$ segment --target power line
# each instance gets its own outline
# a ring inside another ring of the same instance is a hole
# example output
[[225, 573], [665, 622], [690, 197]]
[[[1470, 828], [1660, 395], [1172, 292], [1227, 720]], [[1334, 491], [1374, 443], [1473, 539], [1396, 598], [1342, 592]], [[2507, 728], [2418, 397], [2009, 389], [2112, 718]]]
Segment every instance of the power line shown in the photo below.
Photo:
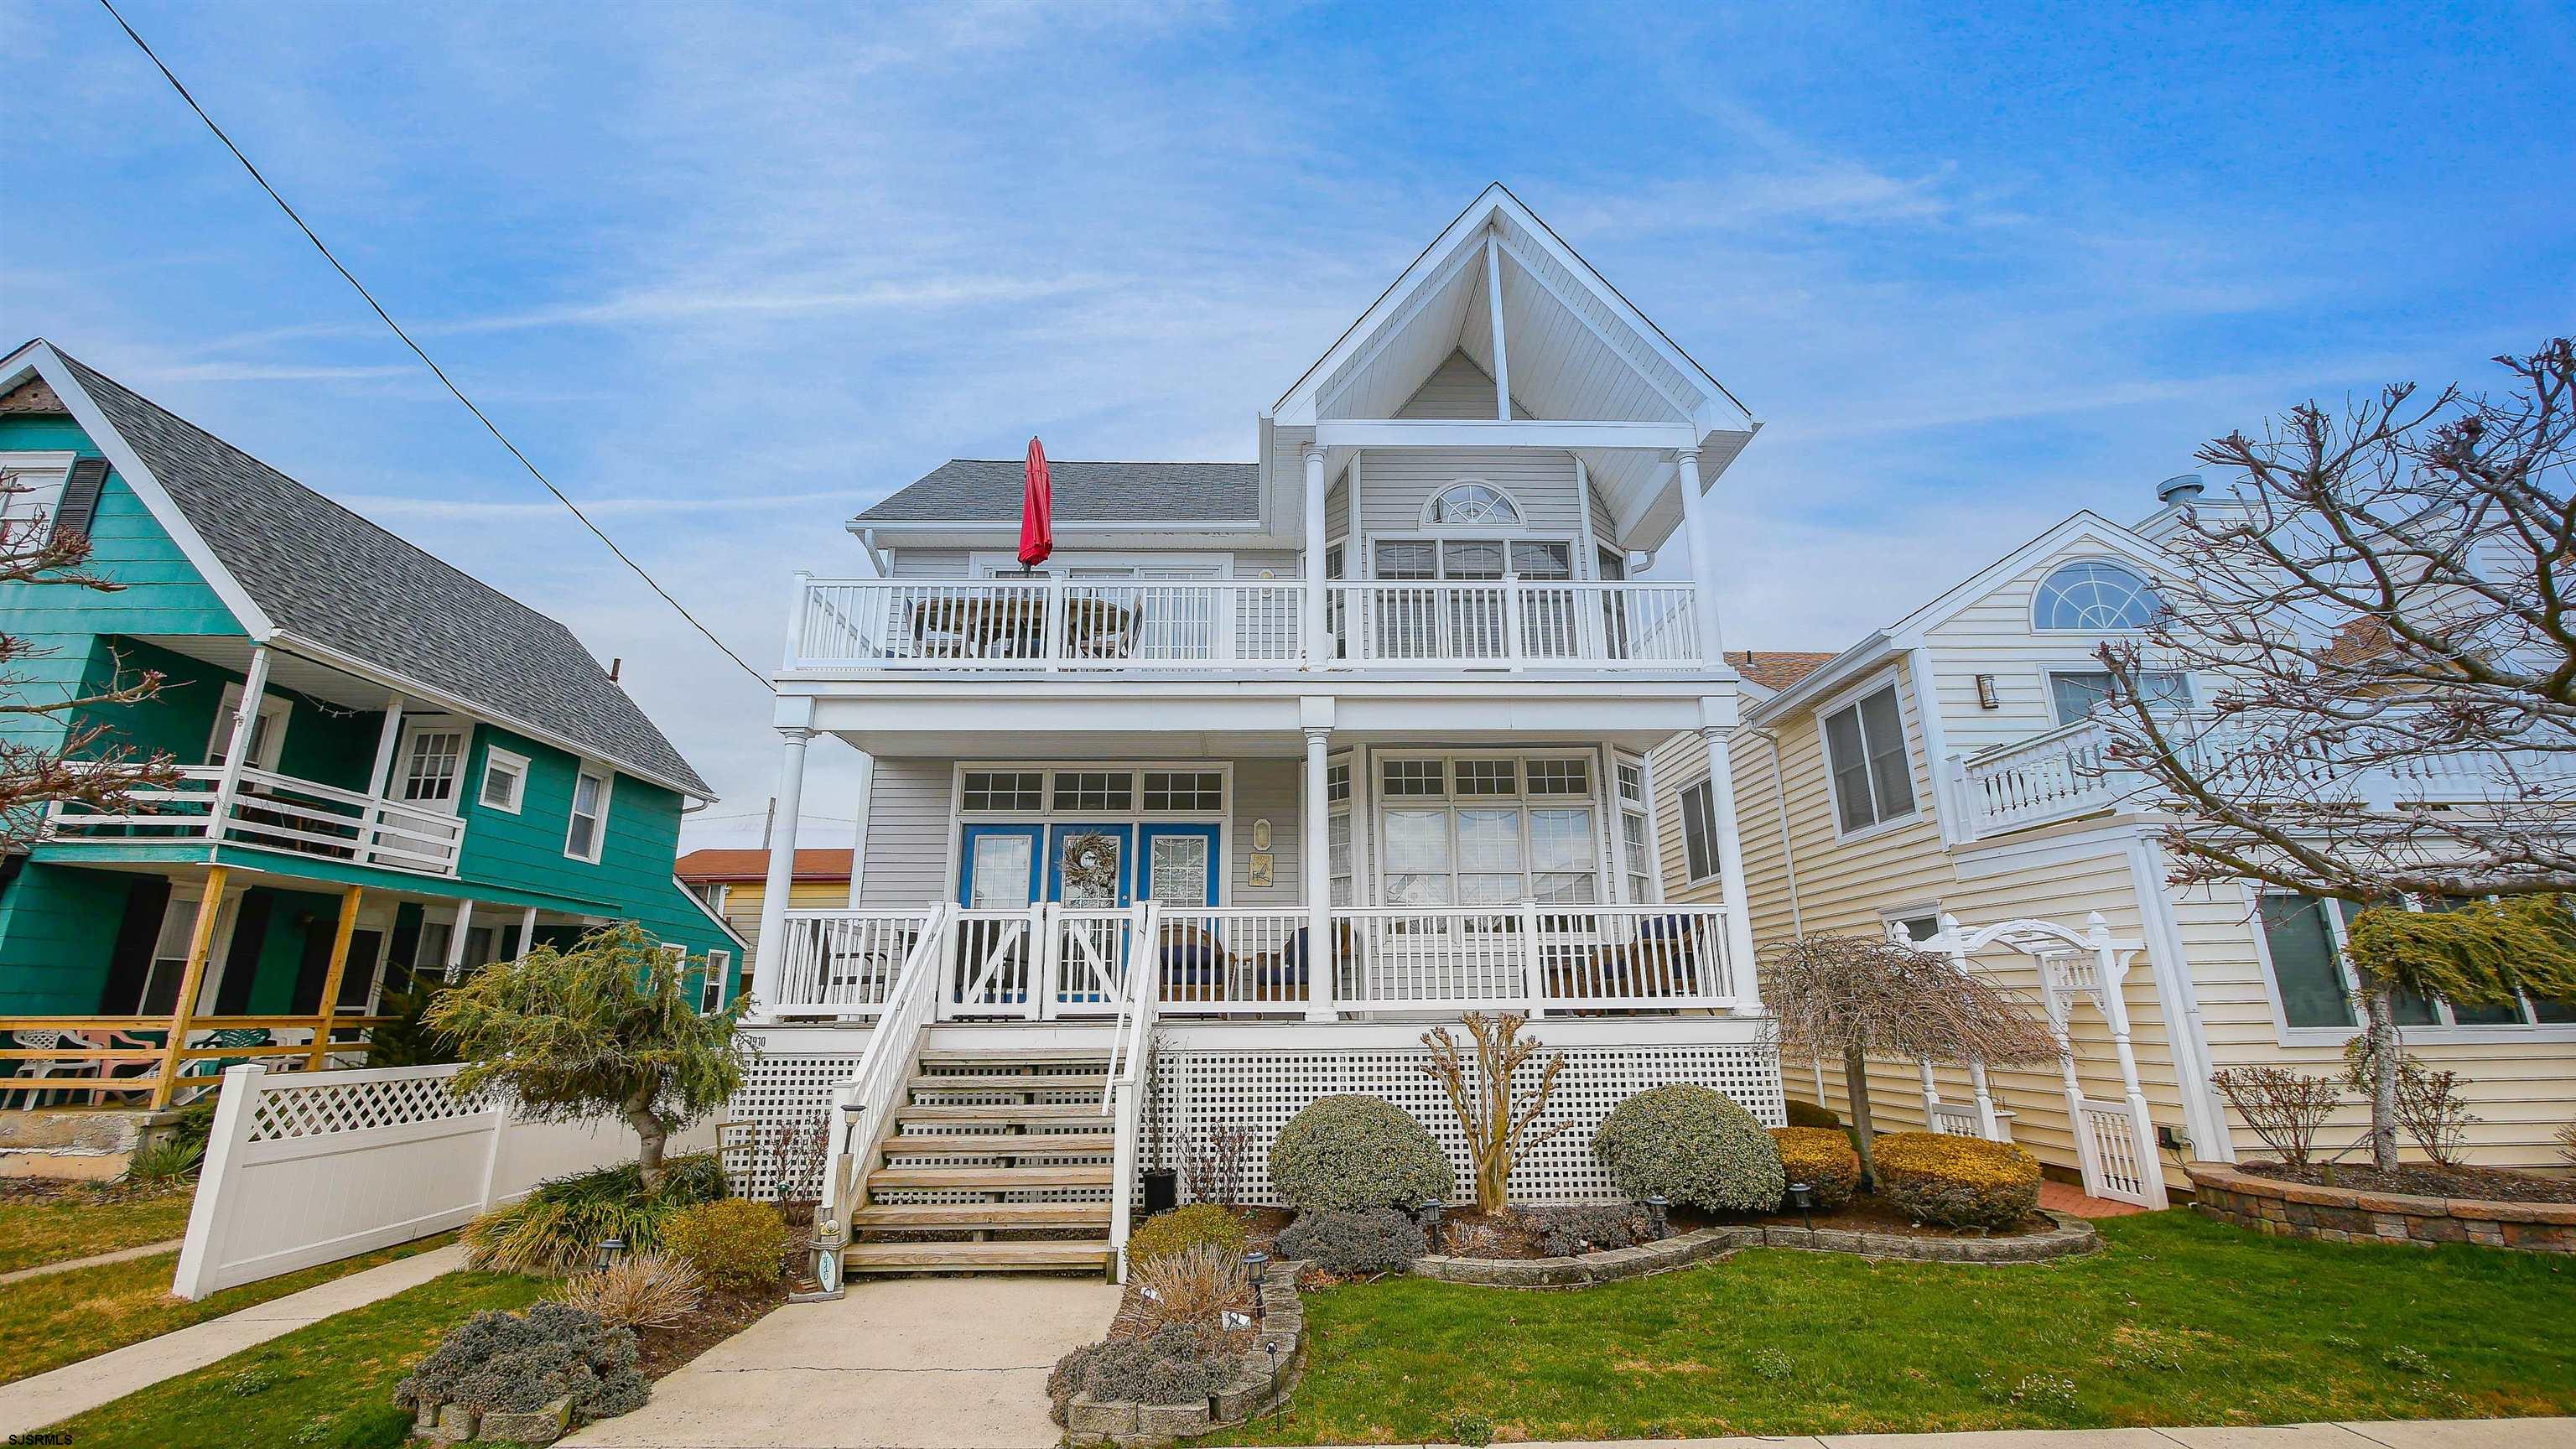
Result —
[[776, 692], [769, 680], [699, 620], [611, 538], [574, 501], [548, 479], [394, 319], [272, 185], [109, 0], [99, 2], [183, 100], [332, 267], [440, 382], [549, 493], [686, 621], [763, 688]]

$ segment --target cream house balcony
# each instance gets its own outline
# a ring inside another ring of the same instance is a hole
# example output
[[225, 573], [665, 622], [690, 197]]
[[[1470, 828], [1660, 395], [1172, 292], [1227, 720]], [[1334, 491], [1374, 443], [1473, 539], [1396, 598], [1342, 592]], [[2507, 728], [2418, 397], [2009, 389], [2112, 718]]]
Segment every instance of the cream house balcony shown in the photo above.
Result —
[[[2531, 790], [2576, 791], [2576, 757], [2548, 751], [2515, 751], [2420, 757], [2369, 770], [2353, 770], [2332, 760], [2248, 748], [2255, 735], [2243, 724], [2177, 717], [2173, 732], [2187, 750], [2204, 751], [2221, 769], [2261, 769], [2256, 786], [2298, 799], [2349, 797], [2355, 804], [2464, 807], [2515, 802]], [[2099, 814], [2159, 809], [2146, 778], [2111, 758], [2109, 733], [2093, 719], [2079, 721], [2026, 739], [1947, 759], [1949, 787], [1972, 840]]]
[[1705, 663], [1693, 584], [1504, 579], [1468, 582], [1376, 581], [1324, 583], [1323, 631], [1308, 637], [1308, 582], [1265, 580], [1095, 582], [1056, 576], [1035, 579], [877, 580], [800, 579], [785, 667], [791, 673], [897, 670], [1124, 675], [1173, 671], [1392, 672], [1462, 669], [1689, 670]]

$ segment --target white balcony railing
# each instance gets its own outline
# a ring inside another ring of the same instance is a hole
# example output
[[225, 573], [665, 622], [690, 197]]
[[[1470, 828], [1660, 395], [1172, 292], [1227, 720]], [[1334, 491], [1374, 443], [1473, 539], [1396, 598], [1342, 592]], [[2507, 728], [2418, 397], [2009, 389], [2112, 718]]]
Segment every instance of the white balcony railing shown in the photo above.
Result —
[[455, 874], [465, 826], [462, 818], [444, 811], [255, 768], [242, 769], [238, 789], [221, 821], [213, 817], [223, 771], [219, 765], [186, 768], [172, 785], [128, 791], [122, 810], [107, 813], [75, 802], [57, 801], [49, 814], [49, 829], [55, 840], [136, 843], [207, 840], [258, 847], [338, 861], [440, 876]]
[[[1169, 907], [1150, 902], [1119, 909], [1069, 909], [1047, 903], [1012, 911], [790, 911], [782, 924], [780, 1003], [760, 1003], [772, 1016], [864, 1018], [881, 1014], [901, 965], [928, 931], [946, 936], [932, 948], [943, 964], [938, 996], [942, 1018], [1056, 1020], [1118, 1017], [1130, 974], [1142, 961], [1157, 972], [1157, 1011], [1162, 1017], [1308, 1015], [1318, 963], [1309, 955], [1310, 917], [1303, 907]], [[1729, 955], [1723, 905], [1556, 906], [1525, 903], [1501, 907], [1363, 907], [1332, 911], [1334, 1012], [1377, 1015], [1482, 1009], [1519, 1011], [1745, 1009], [1758, 1005], [1751, 983]]]
[[[2259, 748], [2261, 730], [2240, 718], [2220, 721], [2178, 716], [2169, 727], [2179, 749], [2197, 754], [2231, 794], [2247, 787], [2305, 801], [2343, 800], [2384, 808], [2403, 802], [2461, 805], [2522, 800], [2533, 788], [2556, 793], [2576, 791], [2576, 757], [2561, 753], [2524, 750], [2420, 755], [2359, 769], [2352, 762]], [[2146, 777], [2113, 761], [2105, 727], [2088, 720], [1948, 761], [1950, 779], [1970, 839], [2121, 809], [2155, 808]], [[2373, 728], [2402, 729], [2402, 720], [2384, 720]]]
[[1568, 667], [1616, 669], [1688, 667], [1702, 663], [1692, 585], [1624, 582], [1337, 582], [1326, 586], [1326, 635], [1309, 651], [1303, 622], [1307, 587], [1301, 580], [1111, 581], [1048, 579], [803, 581], [785, 663], [789, 670], [920, 669], [950, 671], [1137, 672], [1184, 670], [1322, 670]]

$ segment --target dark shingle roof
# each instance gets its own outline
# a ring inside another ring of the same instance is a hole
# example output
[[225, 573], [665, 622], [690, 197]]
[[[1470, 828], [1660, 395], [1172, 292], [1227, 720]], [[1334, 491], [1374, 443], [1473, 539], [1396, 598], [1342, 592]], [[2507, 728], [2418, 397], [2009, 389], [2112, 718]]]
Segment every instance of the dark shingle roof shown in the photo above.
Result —
[[279, 628], [580, 745], [614, 764], [709, 794], [707, 786], [661, 732], [563, 625], [517, 602], [65, 355], [78, 381], [234, 578]]
[[[1061, 522], [1248, 522], [1259, 518], [1258, 465], [1250, 463], [1049, 461], [1055, 516]], [[862, 522], [983, 522], [1015, 524], [1020, 517], [1026, 467], [1022, 460], [953, 459], [859, 514]]]

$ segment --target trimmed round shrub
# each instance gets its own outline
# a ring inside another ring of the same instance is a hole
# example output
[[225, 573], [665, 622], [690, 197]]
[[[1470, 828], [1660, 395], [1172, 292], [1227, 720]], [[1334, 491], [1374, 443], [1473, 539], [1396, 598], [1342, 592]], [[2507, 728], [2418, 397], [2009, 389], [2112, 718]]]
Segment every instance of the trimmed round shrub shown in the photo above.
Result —
[[1769, 1130], [1779, 1150], [1787, 1181], [1808, 1183], [1814, 1190], [1815, 1204], [1831, 1209], [1846, 1205], [1858, 1189], [1861, 1175], [1860, 1160], [1847, 1135], [1838, 1128], [1792, 1126]]
[[1621, 1191], [1636, 1199], [1660, 1194], [1673, 1202], [1715, 1211], [1769, 1211], [1778, 1205], [1787, 1183], [1779, 1151], [1766, 1130], [1743, 1108], [1721, 1092], [1696, 1084], [1675, 1084], [1642, 1092], [1623, 1101], [1607, 1115], [1593, 1140], [1593, 1151]]
[[627, 1412], [644, 1404], [649, 1388], [638, 1368], [637, 1340], [629, 1329], [605, 1326], [596, 1314], [558, 1302], [543, 1301], [521, 1314], [484, 1311], [454, 1330], [395, 1387], [395, 1405], [414, 1412], [425, 1404], [458, 1404], [486, 1411], [533, 1411], [559, 1398], [571, 1399], [576, 1424]]
[[1246, 1228], [1232, 1213], [1214, 1204], [1199, 1203], [1176, 1208], [1153, 1216], [1131, 1233], [1127, 1249], [1130, 1267], [1138, 1267], [1197, 1246], [1214, 1246], [1240, 1258], [1247, 1244]]
[[1844, 1124], [1839, 1116], [1830, 1109], [1821, 1105], [1792, 1098], [1785, 1101], [1786, 1121], [1789, 1127], [1841, 1129]]
[[1321, 1097], [1297, 1113], [1280, 1131], [1271, 1147], [1269, 1164], [1273, 1186], [1283, 1200], [1302, 1211], [1327, 1210], [1355, 1211], [1383, 1207], [1409, 1209], [1426, 1200], [1448, 1198], [1456, 1182], [1449, 1160], [1425, 1128], [1402, 1109], [1382, 1099], [1354, 1094]]
[[789, 1237], [783, 1216], [770, 1204], [735, 1198], [695, 1205], [670, 1214], [660, 1225], [663, 1250], [695, 1267], [709, 1287], [725, 1291], [754, 1292], [775, 1284], [782, 1273]]
[[1233, 1383], [1244, 1367], [1241, 1345], [1222, 1335], [1198, 1332], [1173, 1324], [1136, 1339], [1111, 1338], [1074, 1349], [1061, 1358], [1048, 1375], [1047, 1389], [1056, 1423], [1064, 1424], [1070, 1399], [1087, 1391], [1095, 1400], [1166, 1404], [1201, 1403]]
[[1387, 1207], [1360, 1211], [1321, 1209], [1306, 1211], [1276, 1240], [1279, 1254], [1285, 1258], [1309, 1261], [1327, 1272], [1347, 1276], [1403, 1271], [1430, 1250], [1422, 1225], [1407, 1214]]
[[2019, 1145], [1943, 1134], [1908, 1132], [1880, 1136], [1872, 1143], [1880, 1195], [1920, 1220], [1947, 1225], [2005, 1230], [2017, 1227], [2037, 1206], [2041, 1173], [2037, 1158]]

